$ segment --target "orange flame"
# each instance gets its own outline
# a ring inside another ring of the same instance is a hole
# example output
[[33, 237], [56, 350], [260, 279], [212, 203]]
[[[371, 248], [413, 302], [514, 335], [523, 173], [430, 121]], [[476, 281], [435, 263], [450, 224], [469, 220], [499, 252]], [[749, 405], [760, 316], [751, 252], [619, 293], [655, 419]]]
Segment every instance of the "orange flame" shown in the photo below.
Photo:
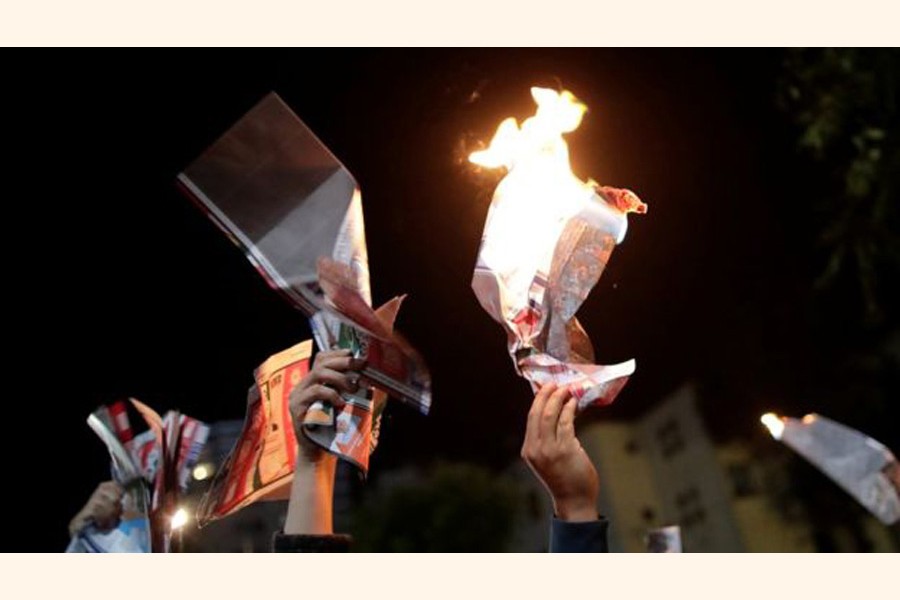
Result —
[[488, 149], [471, 153], [469, 160], [474, 163], [489, 168], [504, 166], [510, 169], [522, 162], [529, 162], [537, 158], [542, 161], [549, 161], [569, 171], [568, 148], [561, 134], [574, 131], [580, 124], [587, 107], [576, 99], [570, 91], [557, 92], [549, 89], [533, 87], [530, 92], [538, 107], [535, 115], [525, 120], [520, 128], [515, 118], [507, 118], [500, 125]]
[[626, 212], [645, 212], [646, 207], [632, 192], [597, 186], [593, 181], [583, 182], [571, 171], [568, 147], [562, 136], [578, 128], [587, 109], [571, 92], [532, 87], [531, 94], [537, 106], [535, 114], [520, 124], [512, 116], [501, 122], [488, 148], [470, 154], [469, 161], [487, 168], [505, 167], [508, 171], [495, 190], [485, 234], [492, 241], [482, 246], [481, 259], [492, 268], [505, 274], [508, 291], [515, 295], [526, 294], [536, 271], [548, 273], [557, 241], [570, 218], [580, 213], [594, 225], [611, 233], [617, 243], [621, 242], [627, 229]]
[[510, 117], [501, 122], [488, 148], [470, 154], [469, 161], [489, 169], [504, 167], [510, 172], [500, 185], [513, 191], [519, 204], [528, 203], [528, 210], [541, 210], [538, 205], [550, 197], [557, 205], [554, 214], [571, 213], [577, 210], [587, 198], [602, 199], [610, 206], [622, 213], [634, 212], [645, 213], [647, 207], [635, 194], [627, 190], [598, 186], [594, 181], [582, 182], [571, 171], [568, 147], [562, 135], [578, 128], [587, 109], [571, 92], [532, 87], [531, 94], [537, 105], [536, 113], [524, 121], [520, 127], [516, 119]]
[[548, 248], [552, 249], [567, 219], [576, 213], [595, 196], [593, 185], [581, 181], [571, 172], [567, 145], [561, 134], [577, 129], [586, 110], [585, 105], [577, 101], [572, 93], [534, 87], [530, 92], [537, 105], [536, 113], [519, 125], [515, 118], [507, 118], [501, 123], [488, 148], [471, 154], [468, 160], [488, 168], [506, 167], [509, 171], [496, 189], [492, 235], [498, 244], [487, 250], [489, 264], [504, 271], [526, 264], [537, 264]]

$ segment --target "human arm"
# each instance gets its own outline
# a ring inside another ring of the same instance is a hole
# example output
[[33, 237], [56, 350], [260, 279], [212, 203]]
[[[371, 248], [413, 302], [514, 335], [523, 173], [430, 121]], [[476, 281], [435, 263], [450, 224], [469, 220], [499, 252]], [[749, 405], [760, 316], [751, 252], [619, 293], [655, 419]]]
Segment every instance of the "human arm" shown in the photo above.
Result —
[[314, 549], [325, 550], [346, 549], [350, 538], [333, 534], [333, 495], [337, 458], [321, 449], [307, 438], [302, 430], [303, 420], [311, 405], [317, 401], [329, 403], [338, 411], [345, 404], [339, 392], [355, 392], [358, 387], [358, 375], [354, 372], [362, 368], [365, 362], [352, 357], [349, 351], [338, 350], [319, 353], [309, 373], [299, 382], [290, 395], [289, 407], [299, 447], [283, 534], [275, 537], [275, 551], [307, 550]]
[[553, 504], [554, 516], [551, 526], [550, 551], [555, 552], [607, 552], [607, 521], [598, 515], [599, 479], [596, 469], [575, 434], [574, 421], [578, 401], [565, 389], [550, 384], [543, 387], [536, 394], [527, 418], [526, 431], [521, 453], [524, 460], [549, 493]]

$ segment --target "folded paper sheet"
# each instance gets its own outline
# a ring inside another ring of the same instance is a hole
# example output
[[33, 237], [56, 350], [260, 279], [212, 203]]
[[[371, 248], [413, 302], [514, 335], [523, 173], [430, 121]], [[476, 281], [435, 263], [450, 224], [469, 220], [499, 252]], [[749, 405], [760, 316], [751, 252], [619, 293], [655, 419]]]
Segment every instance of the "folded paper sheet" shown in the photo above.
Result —
[[633, 360], [610, 366], [594, 365], [593, 346], [574, 315], [600, 277], [615, 245], [622, 242], [627, 231], [627, 212], [646, 212], [646, 206], [631, 191], [605, 187], [579, 180], [570, 170], [567, 146], [561, 135], [577, 129], [586, 108], [569, 93], [532, 87], [532, 95], [538, 106], [537, 112], [519, 127], [514, 118], [503, 121], [488, 149], [471, 154], [470, 161], [489, 168], [505, 167], [509, 170], [494, 192], [471, 285], [483, 308], [506, 329], [510, 354], [518, 372], [536, 388], [550, 382], [569, 387], [581, 409], [595, 403], [603, 405], [612, 402], [636, 367]]
[[292, 389], [309, 371], [312, 341], [305, 341], [270, 357], [254, 373], [255, 382], [248, 392], [246, 415], [242, 431], [231, 451], [217, 471], [197, 510], [197, 522], [201, 527], [212, 520], [226, 516], [258, 500], [282, 500], [288, 498], [296, 458], [297, 442], [289, 410], [288, 398]]
[[[422, 357], [391, 327], [400, 299], [391, 300], [381, 313], [372, 309], [364, 224], [360, 191], [352, 175], [276, 94], [269, 94], [178, 176], [179, 185], [243, 251], [267, 282], [309, 318], [316, 341], [322, 350], [336, 348], [348, 328], [360, 342], [357, 355], [368, 360], [362, 374], [370, 383], [427, 414], [431, 404], [430, 375]], [[386, 328], [384, 313], [393, 313]]]
[[761, 419], [772, 435], [793, 449], [842, 487], [884, 524], [889, 525], [900, 522], [900, 465], [891, 451], [879, 442], [856, 430], [816, 414], [807, 415], [801, 419], [781, 417], [768, 413]]

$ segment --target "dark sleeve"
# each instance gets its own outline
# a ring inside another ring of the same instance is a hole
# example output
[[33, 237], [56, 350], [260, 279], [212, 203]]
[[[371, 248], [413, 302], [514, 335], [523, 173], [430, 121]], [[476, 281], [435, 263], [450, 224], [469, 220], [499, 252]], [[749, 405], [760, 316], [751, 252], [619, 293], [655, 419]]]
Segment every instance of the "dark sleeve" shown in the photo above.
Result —
[[608, 552], [607, 534], [608, 522], [606, 518], [601, 516], [598, 520], [583, 522], [566, 522], [553, 517], [551, 522], [550, 543], [549, 551], [553, 553], [578, 552]]
[[336, 552], [349, 552], [352, 542], [352, 537], [344, 534], [322, 535], [292, 535], [280, 533], [276, 533], [273, 538], [273, 552], [280, 553], [303, 552], [315, 553]]

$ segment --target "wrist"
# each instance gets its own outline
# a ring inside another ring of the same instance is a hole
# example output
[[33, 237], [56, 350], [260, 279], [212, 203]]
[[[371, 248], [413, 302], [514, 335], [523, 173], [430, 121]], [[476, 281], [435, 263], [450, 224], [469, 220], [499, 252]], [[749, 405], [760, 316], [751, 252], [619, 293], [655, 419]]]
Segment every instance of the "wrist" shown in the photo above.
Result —
[[324, 452], [314, 460], [308, 460], [299, 455], [296, 463], [291, 492], [284, 529], [285, 534], [301, 534], [324, 535], [333, 534], [332, 518], [334, 481], [337, 463], [336, 457]]
[[570, 522], [584, 522], [597, 520], [599, 517], [596, 498], [590, 497], [576, 497], [559, 499], [554, 498], [554, 512], [558, 519]]
[[320, 450], [314, 458], [310, 458], [301, 448], [298, 453], [294, 471], [295, 476], [306, 477], [319, 477], [335, 474], [337, 463], [337, 456]]

